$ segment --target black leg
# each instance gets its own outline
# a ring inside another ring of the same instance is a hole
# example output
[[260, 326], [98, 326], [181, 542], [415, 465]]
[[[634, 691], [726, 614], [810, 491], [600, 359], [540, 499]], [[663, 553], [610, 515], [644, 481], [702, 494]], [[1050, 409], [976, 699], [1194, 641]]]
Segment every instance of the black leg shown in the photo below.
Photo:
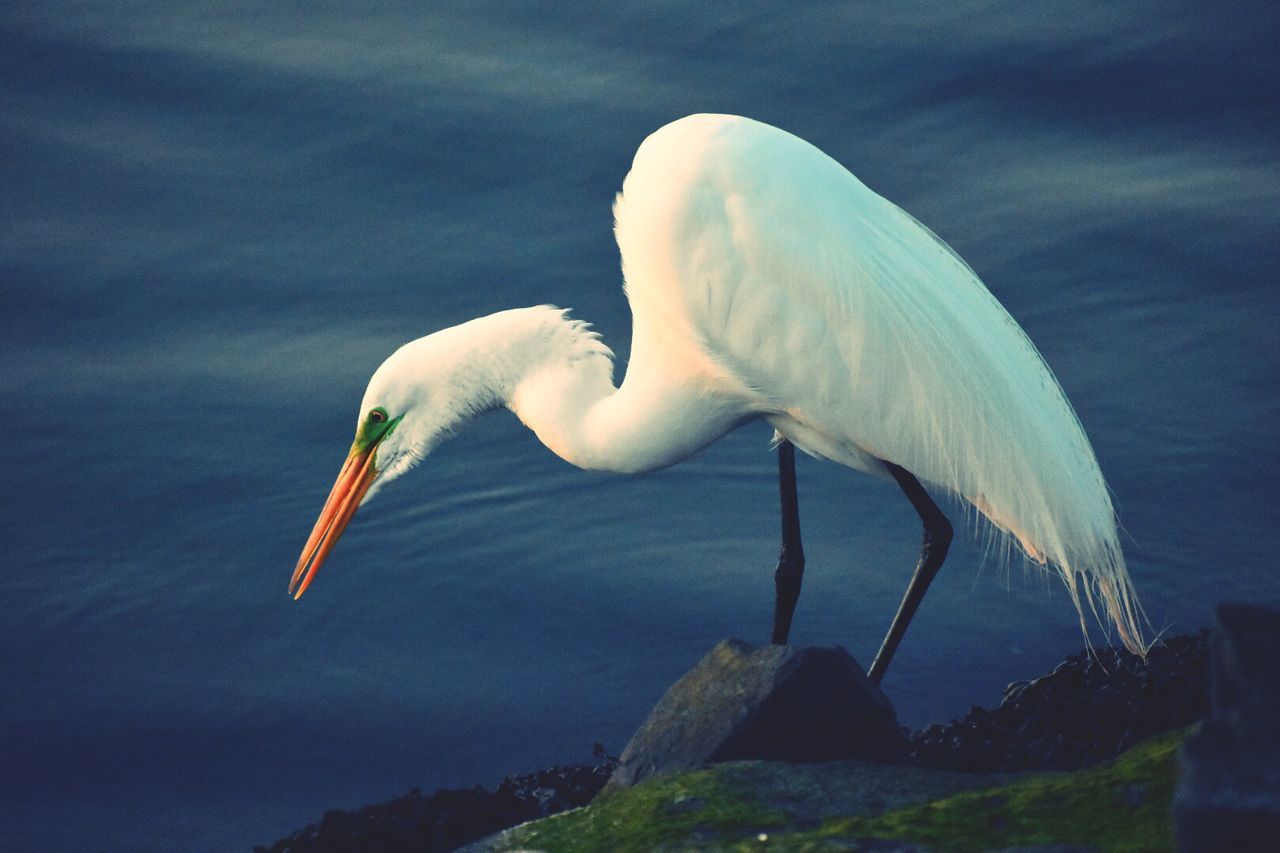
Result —
[[943, 562], [953, 537], [953, 530], [950, 522], [911, 473], [893, 463], [883, 462], [920, 516], [924, 528], [921, 556], [897, 613], [868, 674], [868, 678], [875, 684], [879, 684], [901, 640], [927, 589]]
[[775, 574], [776, 596], [772, 643], [786, 645], [795, 608], [800, 592], [804, 566], [804, 557], [801, 539], [796, 483], [794, 446], [784, 438], [778, 446], [779, 484], [781, 503], [781, 519], [782, 541], [778, 565]]

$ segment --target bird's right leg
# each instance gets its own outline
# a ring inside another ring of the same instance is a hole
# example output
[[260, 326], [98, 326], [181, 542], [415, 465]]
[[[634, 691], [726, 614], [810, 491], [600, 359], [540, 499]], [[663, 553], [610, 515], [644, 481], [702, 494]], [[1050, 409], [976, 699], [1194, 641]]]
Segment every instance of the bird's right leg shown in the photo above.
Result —
[[923, 526], [923, 538], [921, 555], [899, 609], [868, 673], [869, 681], [879, 684], [900, 642], [928, 587], [944, 561], [953, 537], [952, 525], [916, 478], [909, 472], [897, 465], [884, 461], [884, 465], [917, 511]]
[[775, 613], [772, 637], [772, 644], [786, 644], [803, 577], [804, 557], [801, 540], [795, 468], [795, 448], [789, 440], [782, 439], [778, 446], [779, 485], [781, 509], [782, 541], [778, 564], [775, 573]]

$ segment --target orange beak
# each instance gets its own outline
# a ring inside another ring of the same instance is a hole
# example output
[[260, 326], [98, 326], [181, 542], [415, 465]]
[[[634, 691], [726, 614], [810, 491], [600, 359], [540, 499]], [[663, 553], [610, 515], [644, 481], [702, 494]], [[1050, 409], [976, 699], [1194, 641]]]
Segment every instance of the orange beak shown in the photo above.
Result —
[[338, 476], [298, 561], [289, 586], [289, 592], [296, 600], [305, 592], [325, 559], [334, 546], [359, 506], [362, 499], [378, 475], [374, 461], [376, 441], [363, 450], [353, 448]]

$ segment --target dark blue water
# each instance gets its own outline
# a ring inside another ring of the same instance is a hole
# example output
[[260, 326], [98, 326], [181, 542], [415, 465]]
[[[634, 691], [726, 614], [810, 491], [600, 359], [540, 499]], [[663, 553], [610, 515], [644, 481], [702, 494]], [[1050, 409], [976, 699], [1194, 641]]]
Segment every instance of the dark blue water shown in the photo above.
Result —
[[[636, 479], [584, 474], [557, 460], [509, 416], [487, 417], [365, 508], [301, 603], [284, 594], [293, 563], [347, 449], [365, 380], [398, 343], [485, 312], [548, 301], [575, 308], [625, 354], [630, 316], [620, 286], [608, 208], [641, 138], [667, 121], [695, 111], [741, 112], [811, 139], [954, 244], [1029, 331], [1075, 403], [1118, 500], [1135, 580], [1154, 623], [1176, 633], [1204, 626], [1219, 599], [1280, 603], [1277, 457], [1280, 162], [1280, 23], [1274, 3], [1027, 6], [1015, 3], [737, 5], [722, 13], [665, 2], [600, 14], [592, 4], [270, 4], [9, 2], [0, 13], [0, 397], [3, 414], [0, 609], [0, 841], [14, 849], [234, 849], [276, 838], [320, 815], [420, 788], [496, 783], [505, 773], [588, 759], [593, 740], [618, 750], [663, 689], [719, 638], [766, 639], [776, 538], [774, 467], [763, 426], [745, 428], [679, 468]], [[1073, 610], [1058, 583], [1003, 570], [970, 539], [954, 550], [884, 684], [908, 725], [948, 719], [1081, 646]], [[892, 487], [805, 459], [799, 467], [809, 569], [793, 640], [872, 656], [913, 565], [919, 534], [911, 508]]]

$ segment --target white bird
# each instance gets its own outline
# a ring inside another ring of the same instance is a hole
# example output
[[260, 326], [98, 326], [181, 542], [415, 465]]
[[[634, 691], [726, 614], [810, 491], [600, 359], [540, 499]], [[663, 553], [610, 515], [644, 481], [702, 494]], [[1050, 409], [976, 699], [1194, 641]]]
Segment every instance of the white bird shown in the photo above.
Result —
[[413, 340], [391, 355], [373, 375], [361, 404], [354, 445], [293, 572], [289, 592], [301, 597], [356, 510], [378, 487], [405, 473], [478, 413], [507, 407], [558, 456], [581, 468], [633, 473], [671, 466], [748, 421], [763, 420], [773, 426], [778, 447], [783, 524], [773, 641], [786, 642], [803, 570], [792, 447], [899, 484], [923, 520], [925, 542], [915, 573], [869, 675], [878, 682], [952, 539], [952, 527], [924, 487], [976, 508], [1001, 538], [1062, 577], [1085, 630], [1084, 605], [1102, 601], [1127, 649], [1145, 653], [1141, 614], [1118, 540], [1116, 517], [1090, 443], [1057, 381], [1027, 336], [960, 257], [932, 232], [815, 147], [779, 129], [741, 117], [697, 114], [668, 124], [643, 141], [614, 205], [615, 229], [633, 321], [632, 351], [623, 383], [614, 387], [612, 353], [586, 324], [549, 305], [503, 311]]

